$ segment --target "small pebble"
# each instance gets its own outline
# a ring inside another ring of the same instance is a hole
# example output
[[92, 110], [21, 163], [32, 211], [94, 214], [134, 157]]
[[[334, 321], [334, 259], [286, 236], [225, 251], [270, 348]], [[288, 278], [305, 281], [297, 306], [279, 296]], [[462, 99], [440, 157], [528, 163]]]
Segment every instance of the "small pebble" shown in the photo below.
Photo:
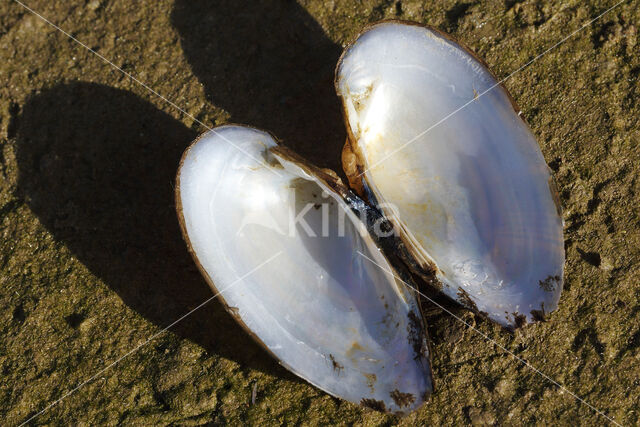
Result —
[[93, 11], [97, 10], [100, 6], [101, 4], [100, 0], [92, 0], [87, 4], [87, 8]]
[[254, 405], [255, 405], [257, 393], [257, 383], [256, 381], [253, 385], [251, 399], [251, 404]]

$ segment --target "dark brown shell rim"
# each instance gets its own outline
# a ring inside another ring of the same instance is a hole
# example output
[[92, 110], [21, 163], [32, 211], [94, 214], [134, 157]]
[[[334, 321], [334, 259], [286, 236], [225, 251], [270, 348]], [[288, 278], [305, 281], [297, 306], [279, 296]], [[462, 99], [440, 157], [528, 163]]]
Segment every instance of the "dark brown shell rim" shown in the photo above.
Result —
[[[214, 293], [218, 294], [217, 297], [222, 303], [225, 309], [241, 326], [249, 335], [279, 363], [290, 371], [295, 373], [296, 372], [281, 362], [279, 358], [255, 335], [236, 312], [230, 308], [223, 296], [217, 288], [211, 278], [203, 267], [194, 251], [187, 232], [183, 212], [180, 191], [180, 174], [187, 155], [193, 146], [195, 146], [203, 137], [207, 136], [210, 132], [228, 127], [237, 126], [247, 127], [246, 126], [232, 123], [230, 123], [212, 128], [197, 137], [184, 151], [179, 162], [175, 183], [175, 202], [178, 221], [183, 239], [185, 241], [188, 251], [201, 274]], [[279, 144], [279, 140], [273, 136], [270, 132], [255, 128], [254, 129], [267, 133]]]

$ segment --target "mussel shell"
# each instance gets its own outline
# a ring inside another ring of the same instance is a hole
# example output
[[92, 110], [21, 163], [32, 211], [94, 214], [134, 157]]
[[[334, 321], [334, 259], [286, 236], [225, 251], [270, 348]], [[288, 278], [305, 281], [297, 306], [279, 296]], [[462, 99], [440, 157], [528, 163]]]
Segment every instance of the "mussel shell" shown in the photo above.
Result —
[[[395, 269], [380, 250], [378, 244], [358, 215], [356, 205], [363, 202], [347, 189], [335, 175], [315, 168], [276, 142], [268, 133], [241, 126], [223, 126], [201, 136], [184, 154], [177, 177], [176, 198], [180, 223], [190, 251], [205, 278], [237, 321], [285, 367], [319, 388], [335, 396], [373, 408], [403, 414], [419, 407], [433, 390], [424, 322], [413, 291], [400, 280], [402, 273]], [[304, 218], [316, 236], [312, 236], [297, 227], [291, 234], [289, 219], [307, 209], [308, 203], [323, 204], [319, 209], [308, 209]], [[345, 214], [344, 233], [339, 234], [337, 216]], [[321, 229], [325, 206], [329, 217], [327, 233]]]
[[561, 214], [551, 175], [536, 141], [506, 90], [474, 54], [437, 30], [405, 22], [387, 21], [370, 26], [345, 50], [336, 70], [336, 89], [343, 103], [349, 136], [343, 154], [343, 165], [352, 187], [382, 211], [396, 227], [414, 259], [413, 269], [452, 298], [507, 327], [517, 327], [528, 321], [539, 320], [557, 306], [562, 287], [564, 253]]

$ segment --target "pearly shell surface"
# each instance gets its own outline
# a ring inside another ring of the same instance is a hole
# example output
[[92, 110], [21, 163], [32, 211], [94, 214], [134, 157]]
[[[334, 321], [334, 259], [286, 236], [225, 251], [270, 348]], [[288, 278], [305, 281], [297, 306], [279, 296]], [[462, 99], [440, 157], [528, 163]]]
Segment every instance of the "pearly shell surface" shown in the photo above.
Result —
[[[312, 167], [298, 162], [277, 151], [277, 143], [269, 133], [241, 126], [223, 126], [201, 136], [185, 153], [178, 173], [177, 192], [178, 215], [190, 250], [207, 281], [220, 296], [229, 311], [282, 365], [319, 388], [335, 396], [363, 405], [396, 413], [407, 413], [420, 406], [433, 389], [424, 324], [414, 294], [393, 274], [395, 270], [376, 245], [369, 232], [337, 190], [349, 192], [336, 178], [333, 182]], [[315, 237], [300, 229], [291, 230], [289, 220], [304, 210], [305, 220]], [[322, 231], [324, 206], [328, 208], [329, 230]], [[339, 234], [337, 216], [345, 215], [343, 236]], [[305, 209], [309, 202], [324, 202], [322, 209]]]
[[401, 22], [382, 22], [367, 29], [346, 49], [336, 71], [336, 89], [343, 103], [349, 136], [343, 159], [352, 157], [357, 167], [345, 164], [345, 170], [353, 187], [360, 188], [363, 196], [380, 208], [394, 225], [423, 270], [433, 272], [444, 293], [506, 327], [517, 327], [528, 321], [538, 320], [557, 307], [562, 287], [564, 252], [561, 214], [551, 175], [536, 141], [525, 122], [520, 118], [508, 93], [481, 62], [467, 50], [435, 30]]

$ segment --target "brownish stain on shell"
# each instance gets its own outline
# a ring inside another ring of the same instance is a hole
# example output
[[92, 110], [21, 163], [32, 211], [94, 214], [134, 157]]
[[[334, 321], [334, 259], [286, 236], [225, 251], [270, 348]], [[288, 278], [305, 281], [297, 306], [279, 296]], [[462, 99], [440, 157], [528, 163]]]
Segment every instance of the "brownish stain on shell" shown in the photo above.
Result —
[[400, 392], [397, 388], [390, 393], [390, 397], [391, 397], [398, 407], [407, 407], [411, 405], [415, 400], [415, 396], [410, 393], [406, 393]]
[[554, 292], [557, 287], [559, 282], [561, 281], [561, 277], [557, 275], [553, 276], [549, 276], [543, 280], [539, 281], [539, 284], [540, 288], [547, 292]]
[[373, 399], [364, 398], [360, 401], [360, 405], [367, 408], [382, 412], [387, 412], [386, 406], [385, 406], [384, 402], [379, 400]]
[[475, 312], [478, 313], [479, 311], [476, 304], [470, 296], [464, 289], [460, 288], [459, 288], [457, 292], [458, 302], [464, 306], [468, 307], [469, 308]]
[[407, 327], [409, 340], [414, 352], [414, 360], [417, 360], [428, 355], [428, 351], [425, 339], [426, 338], [426, 334], [421, 325], [422, 324], [418, 315], [413, 311], [408, 312], [408, 319], [409, 321]]
[[375, 387], [377, 380], [377, 376], [373, 373], [363, 373], [366, 379], [367, 385], [369, 388], [372, 394], [375, 393]]
[[336, 361], [335, 357], [331, 354], [329, 354], [329, 358], [332, 364], [332, 367], [334, 371], [339, 372], [343, 370], [344, 368], [344, 366], [338, 362]]

